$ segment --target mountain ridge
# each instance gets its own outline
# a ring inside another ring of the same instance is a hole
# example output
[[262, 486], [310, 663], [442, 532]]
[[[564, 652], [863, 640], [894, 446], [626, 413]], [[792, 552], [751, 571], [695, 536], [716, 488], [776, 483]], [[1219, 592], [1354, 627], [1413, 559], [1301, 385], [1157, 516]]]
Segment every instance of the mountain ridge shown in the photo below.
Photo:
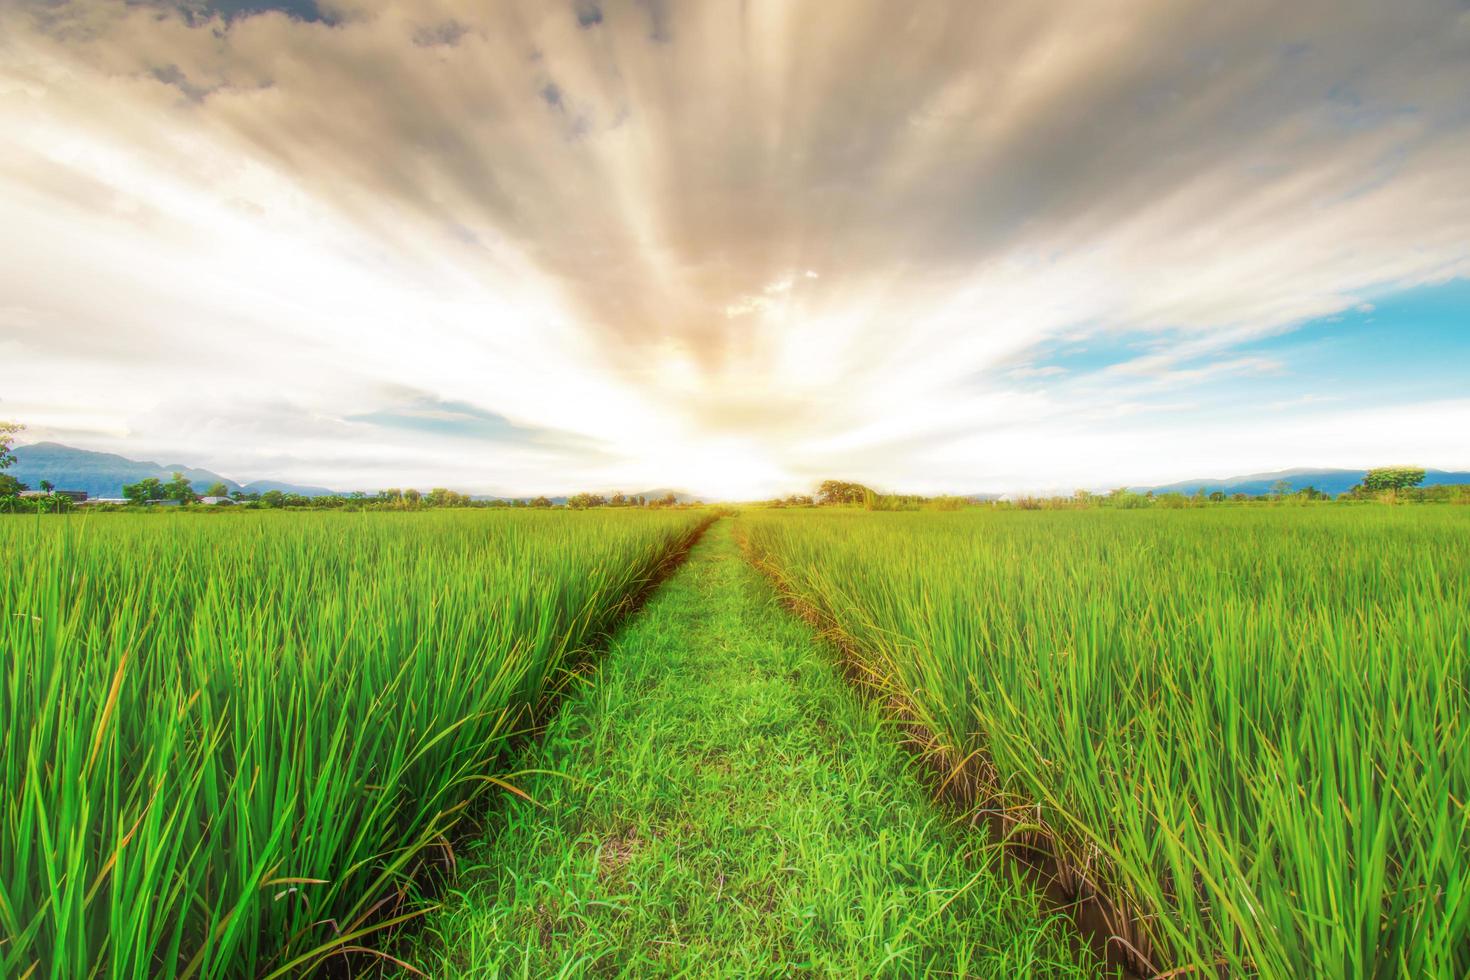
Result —
[[122, 496], [122, 485], [153, 477], [168, 480], [174, 472], [181, 472], [199, 493], [218, 481], [232, 493], [237, 491], [262, 493], [274, 489], [306, 496], [324, 496], [337, 492], [324, 487], [286, 483], [268, 479], [240, 483], [203, 468], [133, 459], [118, 454], [81, 449], [54, 442], [40, 442], [14, 447], [16, 461], [7, 473], [34, 488], [45, 479], [60, 489], [83, 490], [93, 497], [113, 498]]
[[[1176, 493], [1192, 494], [1202, 490], [1206, 492], [1245, 493], [1249, 495], [1260, 495], [1269, 493], [1278, 481], [1287, 481], [1293, 492], [1311, 486], [1323, 492], [1335, 495], [1345, 492], [1363, 481], [1368, 469], [1314, 468], [1302, 467], [1219, 478], [1198, 478], [1151, 486], [1131, 486], [1127, 488], [1133, 492]], [[1427, 469], [1422, 486], [1470, 483], [1470, 472]]]
[[[123, 485], [151, 477], [168, 480], [174, 472], [181, 472], [199, 492], [220, 481], [231, 492], [263, 493], [272, 490], [312, 497], [342, 493], [322, 486], [296, 484], [268, 478], [241, 483], [204, 468], [134, 459], [119, 454], [81, 449], [50, 441], [15, 446], [16, 463], [6, 472], [34, 488], [44, 479], [61, 489], [82, 490], [94, 497], [121, 497]], [[1285, 480], [1294, 492], [1309, 486], [1336, 496], [1361, 482], [1367, 469], [1319, 467], [1299, 467], [1240, 475], [1188, 479], [1164, 484], [1127, 486], [1131, 492], [1178, 493], [1214, 492], [1243, 493], [1254, 496], [1270, 493], [1277, 482]], [[1426, 469], [1425, 486], [1470, 482], [1470, 472]], [[680, 503], [708, 498], [664, 486], [625, 494], [656, 499], [672, 492]], [[473, 498], [483, 501], [529, 499], [537, 495], [504, 496], [489, 494], [472, 494]], [[989, 492], [965, 495], [975, 500], [995, 500], [1015, 495]], [[568, 494], [546, 495], [555, 504], [565, 504]]]
[[[120, 454], [83, 449], [49, 441], [15, 446], [16, 462], [6, 473], [35, 489], [43, 479], [61, 489], [86, 491], [92, 497], [121, 498], [123, 485], [152, 477], [169, 480], [174, 472], [182, 472], [197, 492], [202, 492], [216, 482], [223, 483], [229, 492], [265, 493], [272, 490], [312, 497], [338, 494], [344, 492], [320, 486], [296, 484], [268, 478], [245, 482], [234, 481], [206, 468], [133, 459]], [[641, 495], [654, 500], [672, 492], [681, 504], [697, 499], [694, 494], [670, 488], [657, 488], [625, 494], [630, 497]], [[536, 493], [517, 497], [488, 494], [472, 494], [473, 499], [487, 501], [535, 498]], [[547, 495], [554, 504], [566, 504], [569, 494]]]

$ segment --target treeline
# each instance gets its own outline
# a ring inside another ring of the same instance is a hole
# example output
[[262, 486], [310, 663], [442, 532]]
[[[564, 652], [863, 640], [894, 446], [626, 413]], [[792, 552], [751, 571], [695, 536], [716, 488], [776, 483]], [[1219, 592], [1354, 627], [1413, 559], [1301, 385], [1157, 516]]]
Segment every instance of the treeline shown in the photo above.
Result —
[[[652, 498], [644, 495], [628, 496], [616, 491], [609, 496], [593, 493], [578, 493], [568, 498], [566, 506], [572, 509], [587, 509], [597, 507], [661, 507], [666, 508], [678, 506], [679, 502], [675, 494], [670, 492], [658, 498]], [[703, 501], [695, 501], [691, 504], [695, 506], [701, 505]]]
[[1201, 489], [1192, 494], [1141, 492], [1120, 488], [1102, 494], [1080, 489], [1068, 496], [1028, 496], [990, 500], [953, 496], [927, 496], [880, 493], [859, 483], [834, 480], [823, 481], [813, 495], [794, 494], [764, 502], [770, 508], [843, 507], [880, 511], [954, 510], [972, 507], [998, 509], [1047, 510], [1100, 508], [1123, 509], [1177, 509], [1241, 503], [1303, 504], [1332, 501], [1359, 501], [1470, 504], [1470, 484], [1449, 484], [1421, 487], [1426, 471], [1417, 467], [1385, 467], [1368, 471], [1363, 482], [1336, 496], [1311, 486], [1296, 488], [1287, 480], [1278, 481], [1265, 494], [1229, 493], [1217, 490], [1207, 493]]
[[971, 498], [944, 495], [930, 496], [907, 494], [883, 494], [857, 482], [825, 480], [812, 495], [794, 494], [765, 501], [764, 506], [772, 508], [859, 507], [869, 510], [956, 510], [979, 503]]
[[446, 488], [435, 488], [425, 493], [413, 488], [391, 488], [372, 492], [362, 491], [312, 496], [278, 490], [260, 492], [230, 491], [222, 484], [213, 485], [202, 494], [197, 494], [182, 474], [175, 473], [169, 482], [153, 478], [123, 487], [129, 505], [146, 505], [167, 502], [190, 505], [207, 501], [214, 504], [227, 500], [235, 506], [256, 509], [414, 510], [444, 508], [512, 509], [517, 508], [549, 509], [560, 506], [576, 509], [599, 507], [640, 507], [663, 508], [679, 506], [674, 493], [655, 498], [644, 495], [629, 496], [619, 492], [608, 495], [586, 492], [575, 494], [560, 504], [543, 495], [535, 497], [480, 499]]

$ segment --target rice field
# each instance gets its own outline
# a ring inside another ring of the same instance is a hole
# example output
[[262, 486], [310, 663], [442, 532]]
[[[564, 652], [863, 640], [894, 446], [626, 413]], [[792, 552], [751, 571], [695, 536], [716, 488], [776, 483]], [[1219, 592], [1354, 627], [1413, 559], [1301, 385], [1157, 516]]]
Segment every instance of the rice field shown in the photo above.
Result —
[[1150, 511], [902, 513], [746, 511], [739, 528], [749, 554], [843, 641], [890, 704], [918, 731], [957, 797], [974, 808], [999, 810], [1011, 834], [1054, 853], [1071, 891], [1104, 895], [1114, 917], [1111, 929], [1138, 969], [1193, 976], [1470, 976], [1470, 512], [1462, 508], [1328, 506]]
[[378, 930], [417, 914], [412, 885], [425, 865], [448, 861], [451, 832], [477, 796], [514, 786], [506, 743], [559, 680], [571, 659], [595, 641], [707, 518], [695, 512], [563, 513], [461, 511], [414, 514], [103, 515], [0, 520], [0, 977], [269, 977], [301, 974], [337, 954], [373, 946]]

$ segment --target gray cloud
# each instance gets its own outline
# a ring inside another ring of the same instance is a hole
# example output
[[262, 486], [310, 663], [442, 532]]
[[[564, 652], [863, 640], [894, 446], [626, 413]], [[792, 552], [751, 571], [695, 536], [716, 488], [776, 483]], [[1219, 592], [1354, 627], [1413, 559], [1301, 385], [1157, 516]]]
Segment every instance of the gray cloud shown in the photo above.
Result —
[[576, 0], [575, 9], [578, 25], [584, 28], [590, 28], [599, 25], [603, 22], [603, 15], [600, 5], [594, 0]]

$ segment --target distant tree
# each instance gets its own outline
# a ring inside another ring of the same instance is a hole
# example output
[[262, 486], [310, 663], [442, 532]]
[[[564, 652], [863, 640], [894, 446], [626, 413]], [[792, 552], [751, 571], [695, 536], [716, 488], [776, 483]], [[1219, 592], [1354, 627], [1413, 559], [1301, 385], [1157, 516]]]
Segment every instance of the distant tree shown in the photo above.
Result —
[[419, 503], [421, 499], [421, 493], [412, 487], [403, 491], [402, 498], [405, 504], [411, 507], [416, 507]]
[[606, 505], [608, 501], [603, 495], [587, 492], [583, 492], [574, 495], [568, 499], [567, 506], [573, 509], [584, 509]]
[[189, 480], [180, 472], [174, 472], [170, 481], [162, 487], [166, 499], [176, 500], [183, 504], [194, 503], [198, 498]]
[[1425, 478], [1426, 472], [1423, 468], [1403, 467], [1384, 467], [1370, 470], [1365, 476], [1362, 485], [1365, 490], [1371, 493], [1377, 493], [1407, 489], [1420, 485]]
[[42, 479], [38, 485], [40, 490], [46, 494], [50, 494], [54, 491], [55, 487], [51, 481]]
[[227, 487], [222, 481], [216, 481], [207, 488], [203, 496], [216, 497], [227, 497], [230, 495]]
[[1279, 499], [1292, 493], [1292, 485], [1289, 480], [1281, 479], [1276, 481], [1271, 485], [1270, 492], [1271, 497]]
[[861, 504], [874, 492], [862, 484], [835, 480], [825, 480], [819, 486], [816, 493], [819, 503], [826, 505], [845, 504]]
[[[12, 450], [13, 437], [25, 428], [22, 424], [11, 422], [0, 422], [0, 471], [6, 469], [17, 460]], [[0, 497], [16, 497], [27, 487], [13, 476], [0, 472]]]
[[269, 508], [278, 508], [284, 506], [286, 500], [286, 496], [282, 491], [273, 489], [263, 493], [260, 498], [260, 503]]
[[1208, 498], [1211, 502], [1218, 503], [1223, 502], [1227, 499], [1226, 495], [1223, 491], [1217, 490], [1210, 493]]
[[21, 424], [9, 421], [0, 423], [0, 470], [6, 469], [17, 460], [12, 450], [14, 436], [26, 428]]
[[529, 506], [533, 508], [550, 508], [552, 504], [551, 500], [544, 496], [538, 496], [529, 501]]
[[677, 499], [676, 494], [671, 491], [663, 496], [659, 502], [663, 507], [674, 507], [677, 503]]
[[128, 485], [124, 485], [122, 489], [125, 497], [133, 504], [143, 504], [153, 501], [165, 499], [165, 491], [162, 482], [157, 478], [150, 477]]
[[626, 496], [621, 492], [614, 491], [609, 500], [609, 506], [620, 507], [627, 506], [629, 502]]

